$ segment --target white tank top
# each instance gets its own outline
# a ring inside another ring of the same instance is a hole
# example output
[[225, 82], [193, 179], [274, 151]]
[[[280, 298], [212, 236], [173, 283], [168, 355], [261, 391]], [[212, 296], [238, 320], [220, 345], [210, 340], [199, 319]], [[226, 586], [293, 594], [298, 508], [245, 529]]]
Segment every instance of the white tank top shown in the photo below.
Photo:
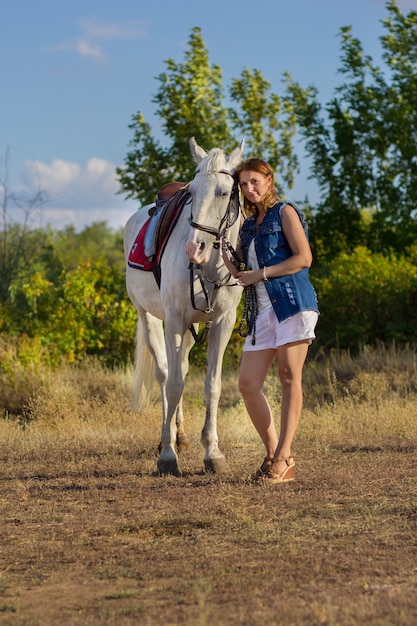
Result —
[[[262, 280], [255, 284], [256, 293], [258, 305], [258, 313], [266, 310], [272, 308], [271, 301], [265, 287], [264, 281]], [[251, 240], [248, 251], [248, 263], [250, 268], [254, 270], [260, 270], [256, 255], [254, 243], [254, 239]]]

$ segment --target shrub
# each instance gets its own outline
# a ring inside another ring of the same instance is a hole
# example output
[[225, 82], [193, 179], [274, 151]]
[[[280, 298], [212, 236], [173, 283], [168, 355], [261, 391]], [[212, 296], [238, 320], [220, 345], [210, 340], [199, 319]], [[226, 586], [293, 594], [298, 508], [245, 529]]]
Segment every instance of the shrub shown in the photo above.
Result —
[[352, 254], [341, 254], [330, 264], [320, 269], [319, 274], [312, 279], [318, 294], [321, 316], [318, 328], [318, 341], [321, 346], [356, 349], [363, 344], [375, 345], [379, 342], [389, 344], [395, 341], [400, 344], [405, 343], [415, 343], [417, 339], [417, 330], [414, 322], [417, 303], [417, 268], [412, 259], [404, 256], [373, 254], [366, 248], [357, 247]]

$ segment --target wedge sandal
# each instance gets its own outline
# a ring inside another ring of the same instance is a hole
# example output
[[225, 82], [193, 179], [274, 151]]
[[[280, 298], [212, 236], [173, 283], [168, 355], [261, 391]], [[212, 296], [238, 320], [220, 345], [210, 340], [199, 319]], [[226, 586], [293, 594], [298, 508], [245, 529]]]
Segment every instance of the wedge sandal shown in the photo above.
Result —
[[253, 480], [256, 481], [262, 480], [272, 467], [273, 457], [271, 457], [265, 456], [265, 457], [260, 467], [255, 473], [253, 476]]
[[[292, 454], [285, 459], [277, 458], [272, 459], [270, 468], [264, 475], [262, 479], [269, 483], [282, 483], [289, 482], [294, 480], [294, 472], [295, 462]], [[277, 467], [278, 463], [285, 463], [286, 467], [282, 470], [278, 470]]]

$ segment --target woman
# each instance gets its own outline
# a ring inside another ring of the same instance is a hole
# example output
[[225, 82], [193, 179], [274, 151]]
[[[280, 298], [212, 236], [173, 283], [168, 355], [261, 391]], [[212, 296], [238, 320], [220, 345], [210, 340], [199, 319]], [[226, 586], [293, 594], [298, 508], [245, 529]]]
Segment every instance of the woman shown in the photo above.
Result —
[[[291, 448], [301, 414], [303, 398], [302, 385], [302, 372], [309, 346], [315, 337], [314, 331], [318, 318], [318, 308], [316, 294], [307, 274], [312, 261], [306, 222], [303, 215], [294, 205], [280, 201], [275, 188], [273, 170], [267, 162], [257, 158], [251, 158], [238, 165], [237, 173], [244, 198], [244, 211], [250, 214], [242, 226], [239, 253], [247, 269], [237, 272], [227, 252], [227, 241], [222, 244], [223, 257], [229, 269], [243, 287], [255, 286], [257, 306], [251, 311], [248, 335], [244, 345], [239, 376], [239, 389], [250, 417], [266, 449], [266, 456], [260, 468], [255, 475], [256, 480], [274, 483], [283, 483], [294, 479], [294, 458]], [[270, 406], [262, 390], [269, 369], [276, 357], [278, 362], [278, 373], [282, 389], [281, 419], [279, 437], [276, 430]]]

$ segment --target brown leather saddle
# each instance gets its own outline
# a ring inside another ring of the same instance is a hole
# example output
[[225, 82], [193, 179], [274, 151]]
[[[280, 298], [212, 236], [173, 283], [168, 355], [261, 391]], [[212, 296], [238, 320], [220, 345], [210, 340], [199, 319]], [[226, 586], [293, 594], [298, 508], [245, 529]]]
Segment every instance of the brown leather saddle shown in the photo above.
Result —
[[[174, 223], [189, 196], [188, 188], [188, 184], [182, 183], [168, 183], [159, 190], [157, 199], [165, 202], [162, 208], [155, 231], [153, 249], [158, 252], [152, 256], [152, 270], [159, 287], [160, 285], [161, 270], [160, 267], [160, 261], [167, 242], [172, 231]], [[154, 210], [153, 207], [150, 211]]]

